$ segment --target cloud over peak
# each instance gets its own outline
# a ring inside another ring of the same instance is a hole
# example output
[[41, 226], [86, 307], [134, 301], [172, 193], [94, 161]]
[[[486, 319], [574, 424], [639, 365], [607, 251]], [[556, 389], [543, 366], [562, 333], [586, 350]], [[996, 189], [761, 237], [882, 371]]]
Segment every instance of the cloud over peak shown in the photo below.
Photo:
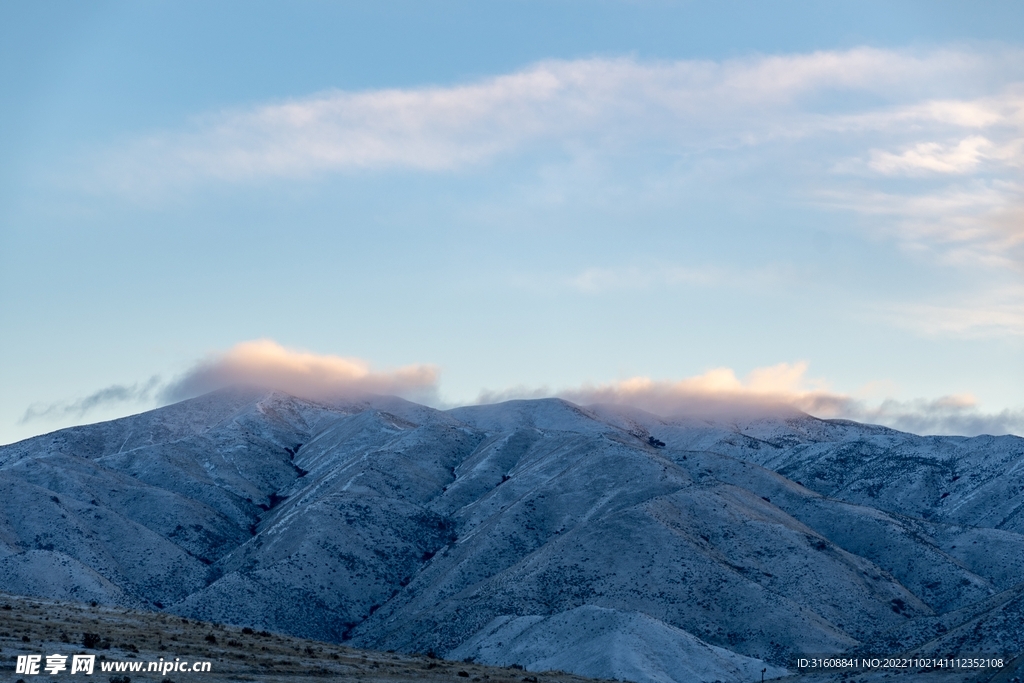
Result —
[[640, 376], [603, 384], [590, 384], [555, 391], [520, 386], [503, 392], [485, 391], [478, 398], [477, 403], [490, 403], [513, 399], [530, 399], [557, 396], [581, 405], [611, 404], [638, 408], [666, 418], [679, 417], [718, 420], [787, 417], [806, 414], [825, 419], [838, 418], [883, 425], [917, 434], [978, 435], [1024, 434], [1024, 410], [1004, 410], [997, 413], [984, 413], [975, 397], [969, 394], [948, 395], [933, 399], [900, 400], [892, 398], [873, 401], [830, 390], [824, 380], [807, 377], [808, 363], [803, 361], [756, 368], [741, 379], [732, 368], [720, 367], [680, 380], [661, 380]]
[[432, 365], [412, 365], [388, 371], [373, 371], [364, 360], [330, 355], [322, 355], [286, 348], [271, 340], [262, 339], [237, 344], [226, 352], [215, 354], [198, 363], [163, 389], [161, 395], [168, 401], [182, 400], [230, 385], [243, 384], [277, 389], [303, 398], [322, 399], [378, 394], [397, 395], [419, 401], [435, 402], [439, 371]]
[[[996, 414], [982, 412], [975, 397], [965, 394], [944, 396], [934, 399], [899, 400], [891, 398], [872, 402], [830, 390], [825, 380], [808, 377], [808, 362], [801, 361], [756, 368], [741, 379], [732, 368], [718, 367], [688, 378], [670, 381], [640, 376], [603, 384], [589, 384], [557, 390], [522, 386], [504, 391], [483, 391], [476, 403], [492, 403], [511, 399], [560, 397], [581, 405], [614, 404], [635, 407], [667, 418], [682, 417], [725, 420], [809, 414], [821, 418], [842, 418], [884, 425], [920, 434], [1024, 434], [1024, 410], [1004, 410]], [[286, 348], [270, 339], [242, 342], [223, 352], [213, 353], [167, 384], [157, 377], [132, 385], [113, 385], [78, 400], [30, 406], [20, 422], [77, 420], [90, 412], [128, 403], [176, 402], [235, 384], [279, 390], [308, 400], [326, 400], [374, 395], [395, 395], [427, 405], [439, 405], [439, 371], [434, 365], [416, 364], [385, 371], [374, 370], [363, 360]]]
[[786, 363], [755, 369], [741, 380], [733, 369], [724, 367], [712, 369], [700, 375], [675, 381], [636, 377], [612, 383], [559, 391], [560, 396], [580, 404], [599, 404], [604, 403], [629, 405], [668, 417], [677, 416], [725, 418], [782, 415], [790, 415], [806, 412], [812, 413], [831, 412], [847, 401], [846, 397], [828, 392], [821, 380], [809, 380], [806, 376], [807, 362]]

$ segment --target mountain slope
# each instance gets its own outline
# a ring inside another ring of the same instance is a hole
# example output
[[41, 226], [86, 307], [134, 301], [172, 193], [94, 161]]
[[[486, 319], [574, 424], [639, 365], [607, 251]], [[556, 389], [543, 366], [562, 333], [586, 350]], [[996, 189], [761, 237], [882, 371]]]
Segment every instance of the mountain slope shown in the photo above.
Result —
[[[797, 656], [882, 647], [892, 653], [941, 639], [980, 651], [1020, 648], [1012, 630], [1020, 618], [1024, 547], [1018, 519], [1024, 438], [919, 437], [878, 427], [807, 417], [733, 422], [666, 420], [640, 411], [604, 406], [584, 408], [554, 398], [438, 411], [387, 396], [325, 405], [254, 389], [232, 389], [113, 422], [74, 428], [0, 448], [0, 589], [150, 609], [373, 648], [440, 654], [637, 680], [740, 680], [763, 668], [781, 676]], [[984, 635], [947, 640], [960, 632]]]

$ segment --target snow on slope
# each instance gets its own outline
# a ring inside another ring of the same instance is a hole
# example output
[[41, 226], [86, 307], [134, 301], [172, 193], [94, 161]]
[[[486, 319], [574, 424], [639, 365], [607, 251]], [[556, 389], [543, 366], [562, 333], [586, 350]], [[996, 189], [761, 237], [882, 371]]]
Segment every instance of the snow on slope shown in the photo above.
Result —
[[715, 452], [762, 465], [827, 496], [858, 503], [919, 518], [1019, 532], [1024, 531], [1024, 500], [1018, 495], [1024, 488], [1024, 439], [1014, 436], [943, 437], [911, 435], [887, 428], [836, 420], [821, 420], [808, 417], [770, 420], [756, 420], [730, 425], [715, 424], [696, 427], [692, 422], [649, 419], [643, 424], [674, 448]]
[[59, 552], [44, 550], [30, 550], [9, 555], [0, 559], [0, 582], [8, 592], [81, 602], [93, 601], [124, 606], [139, 606], [119, 588], [97, 572], [71, 557]]
[[372, 647], [427, 652], [641, 681], [746, 680], [766, 666], [780, 676], [797, 655], [882, 647], [890, 652], [947, 638], [966, 647], [1019, 649], [1024, 561], [1018, 480], [1024, 455], [1024, 440], [1013, 437], [919, 437], [877, 427], [803, 417], [733, 423], [662, 419], [640, 411], [604, 406], [584, 408], [556, 399], [467, 407], [444, 412], [389, 397], [321, 405], [273, 392], [237, 388], [121, 420], [70, 429], [0, 448], [0, 589], [162, 609], [190, 616]]
[[552, 616], [498, 617], [449, 654], [456, 659], [470, 658], [502, 665], [522, 663], [526, 669], [534, 671], [571, 670], [582, 675], [609, 677], [622, 680], [667, 683], [680, 680], [711, 681], [757, 680], [765, 668], [769, 679], [787, 674], [784, 669], [707, 644], [687, 633], [641, 613], [620, 611], [586, 605]]

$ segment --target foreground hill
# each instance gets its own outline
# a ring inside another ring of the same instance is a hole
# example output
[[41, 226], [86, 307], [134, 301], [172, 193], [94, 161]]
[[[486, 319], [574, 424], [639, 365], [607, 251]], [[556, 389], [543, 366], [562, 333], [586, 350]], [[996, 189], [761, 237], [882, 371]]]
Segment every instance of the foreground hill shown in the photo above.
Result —
[[[0, 666], [6, 680], [34, 677], [15, 674], [18, 655], [43, 655], [59, 653], [71, 658], [76, 653], [96, 656], [92, 676], [105, 683], [112, 673], [101, 671], [105, 663], [117, 677], [136, 681], [201, 680], [207, 683], [259, 680], [263, 683], [295, 683], [316, 679], [386, 683], [436, 682], [499, 683], [554, 683], [599, 683], [556, 670], [532, 674], [513, 668], [499, 668], [414, 655], [356, 649], [329, 643], [295, 638], [266, 632], [180, 618], [173, 615], [60, 601], [32, 599], [0, 593], [0, 649], [5, 655]], [[149, 663], [161, 660], [211, 664], [208, 671], [159, 673], [147, 671]], [[77, 680], [88, 674], [63, 672], [55, 676], [42, 674], [46, 679]], [[87, 633], [96, 637], [87, 647], [83, 644]]]
[[801, 655], [848, 652], [896, 653], [918, 649], [1012, 656], [1024, 651], [1024, 515], [1024, 438], [921, 437], [872, 426], [802, 417], [729, 423], [663, 419], [641, 412], [601, 406], [585, 409], [554, 398], [438, 411], [390, 397], [327, 406], [272, 392], [232, 389], [113, 422], [68, 429], [0, 448], [0, 588], [16, 593], [141, 608], [369, 648], [385, 649], [639, 681], [739, 681], [786, 675]]
[[[585, 678], [557, 670], [528, 672], [516, 667], [494, 667], [463, 661], [451, 661], [423, 655], [357, 649], [332, 643], [298, 638], [249, 628], [192, 620], [161, 612], [149, 612], [0, 593], [0, 671], [11, 680], [25, 680], [26, 676], [15, 672], [19, 655], [42, 655], [41, 667], [47, 654], [95, 656], [93, 675], [102, 681], [126, 677], [135, 683], [201, 680], [210, 683], [257, 681], [264, 683], [300, 683], [311, 679], [391, 683], [466, 681], [470, 683], [601, 683], [596, 679]], [[1011, 683], [1018, 682], [1024, 669], [1020, 658], [1001, 671], [957, 672], [940, 670], [860, 670], [854, 680], [864, 683]], [[777, 683], [836, 683], [849, 681], [850, 673], [805, 671], [773, 680]], [[209, 671], [148, 672], [149, 664], [161, 660], [203, 665], [209, 663]], [[81, 675], [63, 671], [47, 680], [80, 681]]]

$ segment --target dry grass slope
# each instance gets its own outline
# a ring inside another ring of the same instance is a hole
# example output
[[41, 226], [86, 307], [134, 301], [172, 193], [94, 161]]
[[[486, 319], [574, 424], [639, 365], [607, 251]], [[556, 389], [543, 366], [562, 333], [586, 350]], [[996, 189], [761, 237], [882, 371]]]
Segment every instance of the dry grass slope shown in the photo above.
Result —
[[[108, 681], [127, 674], [133, 683], [231, 682], [288, 683], [315, 681], [357, 681], [365, 683], [457, 682], [478, 683], [597, 683], [597, 680], [556, 671], [539, 673], [432, 658], [426, 655], [409, 655], [351, 648], [339, 645], [187, 619], [173, 615], [32, 598], [0, 592], [0, 676], [9, 681]], [[1024, 656], [1000, 672], [895, 671], [797, 675], [776, 679], [772, 683], [1006, 683], [1024, 681]], [[16, 678], [15, 661], [19, 654], [53, 654], [96, 654], [96, 670], [92, 677], [41, 675]], [[160, 658], [213, 662], [209, 673], [175, 673], [163, 676], [152, 673], [109, 674], [99, 672], [101, 660], [154, 662]], [[85, 634], [99, 635], [99, 642], [90, 637], [90, 647], [84, 646]]]

